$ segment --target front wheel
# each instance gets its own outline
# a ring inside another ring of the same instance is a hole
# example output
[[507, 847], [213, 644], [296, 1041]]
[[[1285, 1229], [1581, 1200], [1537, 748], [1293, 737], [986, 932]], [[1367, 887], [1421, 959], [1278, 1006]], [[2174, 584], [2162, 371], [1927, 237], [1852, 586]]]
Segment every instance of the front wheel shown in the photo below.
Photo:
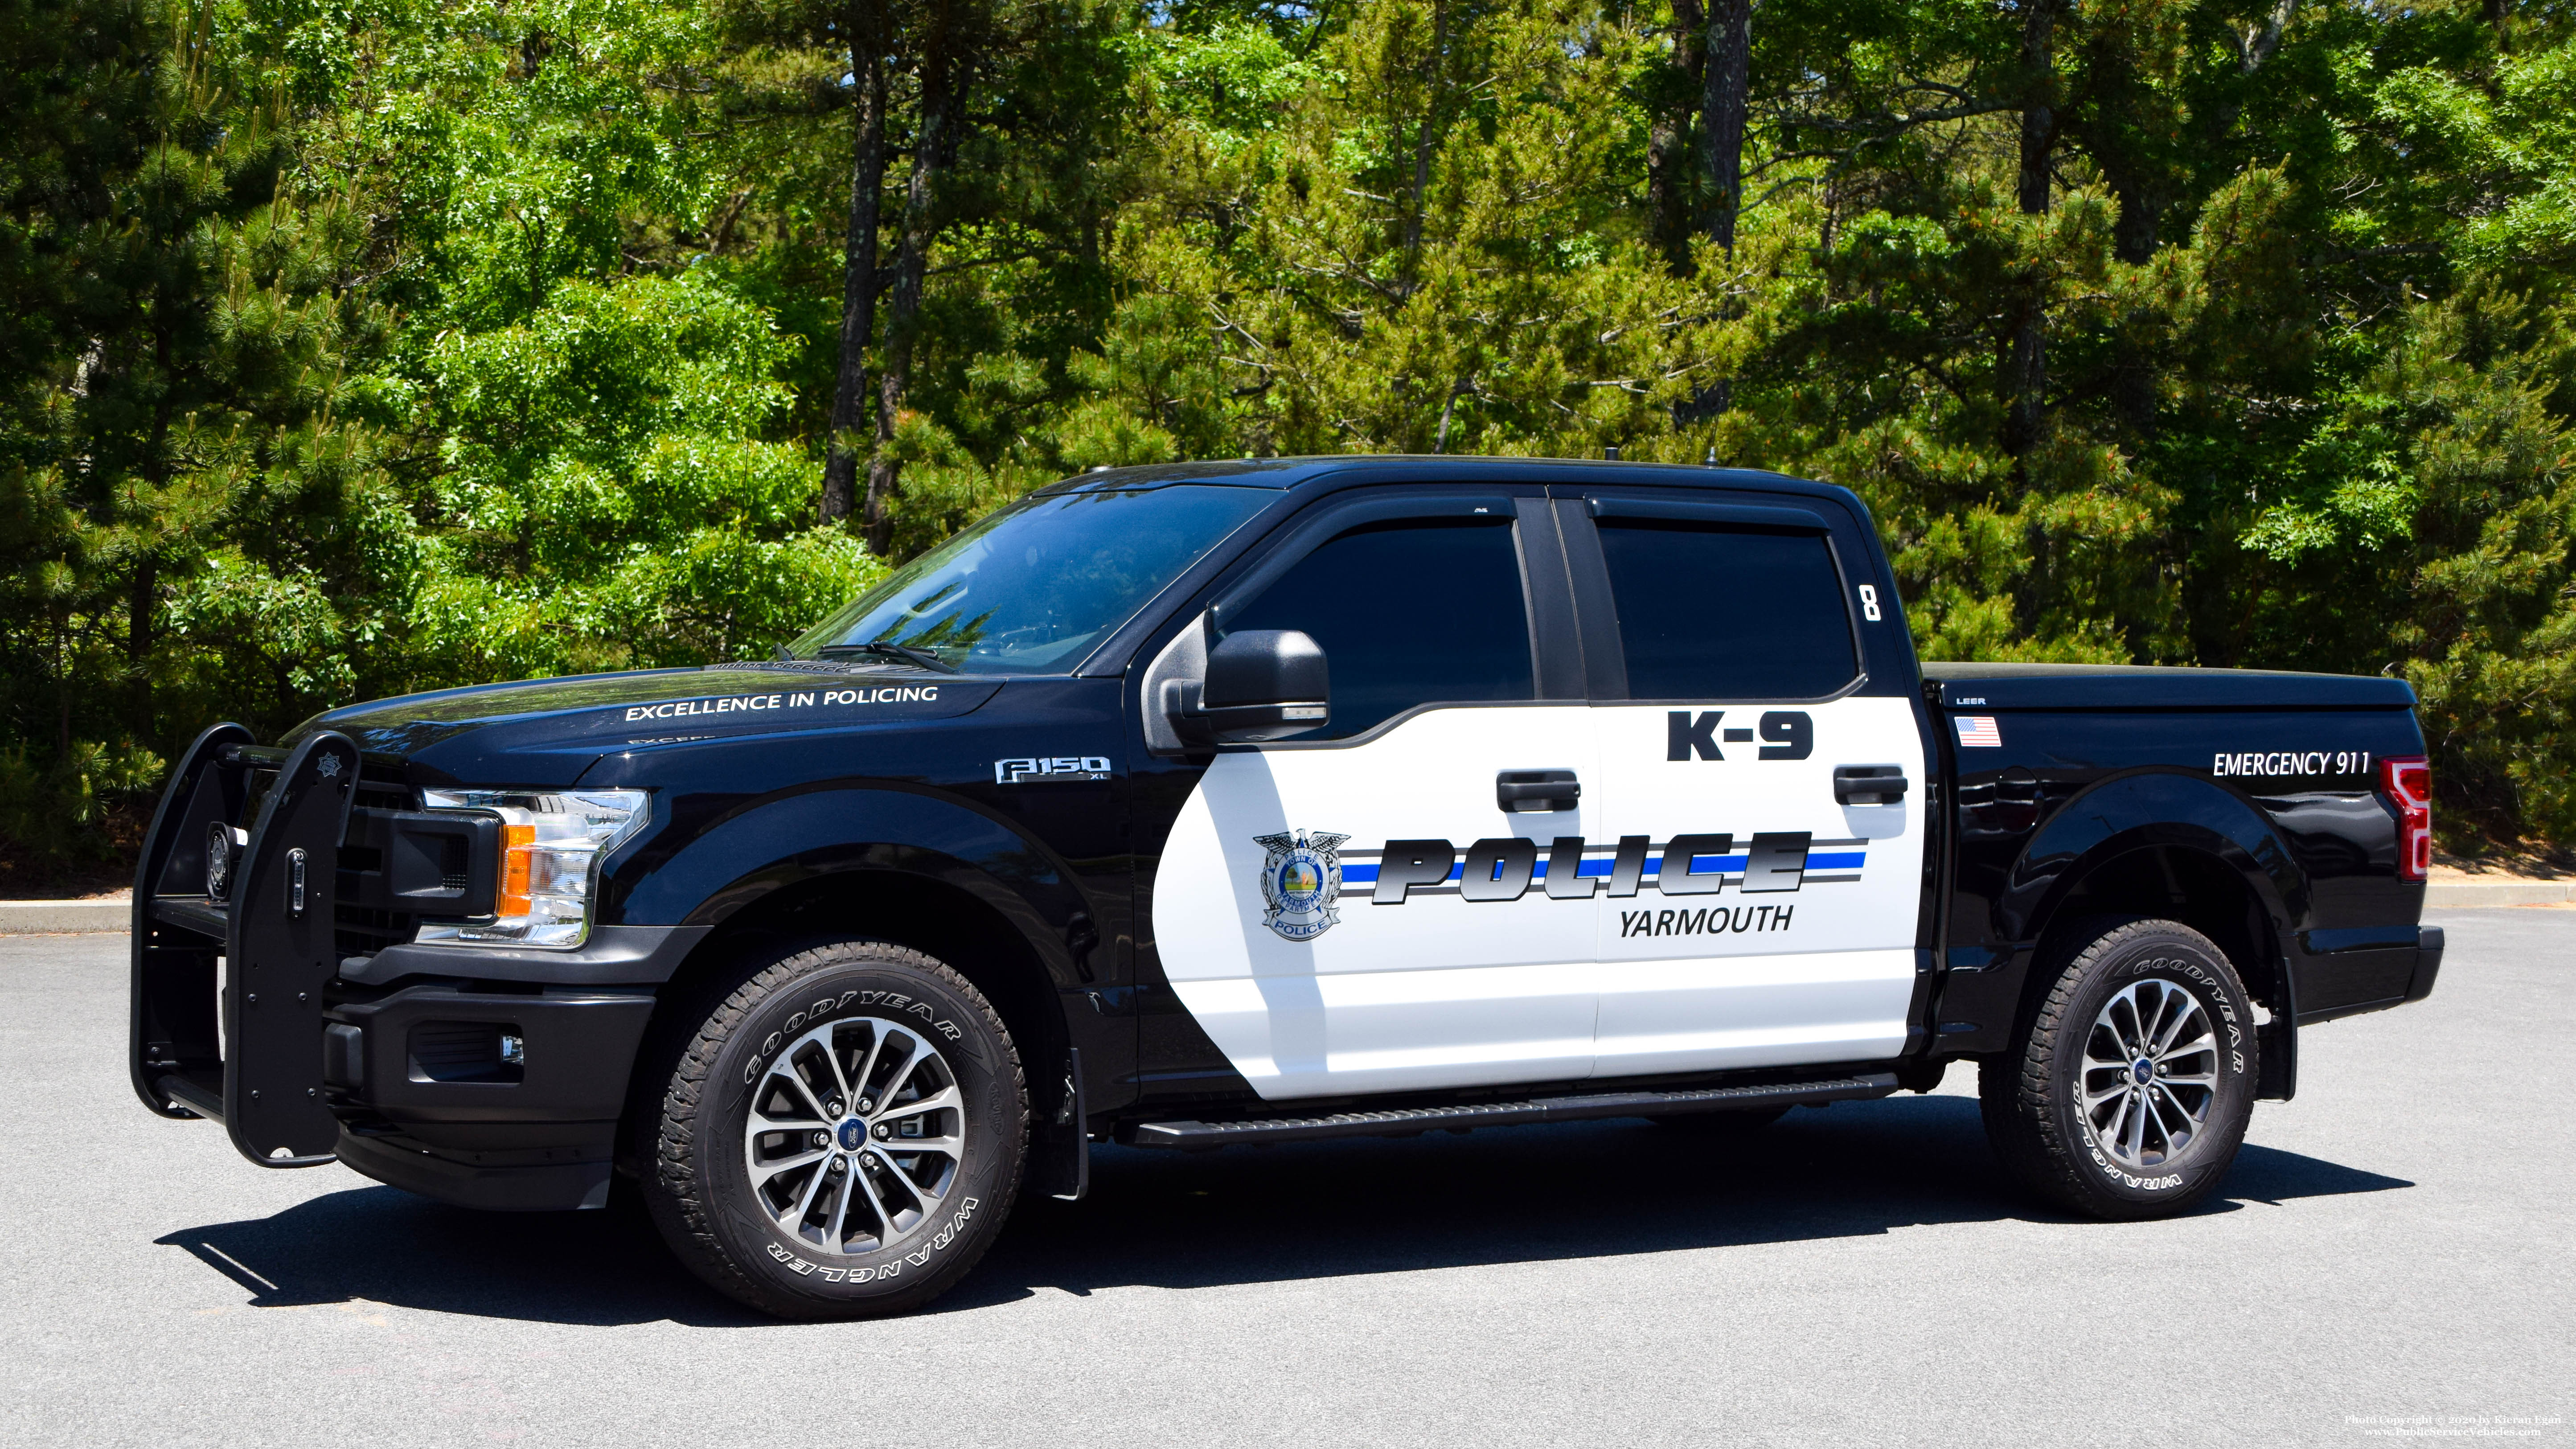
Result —
[[712, 1286], [765, 1313], [800, 1319], [856, 1318], [901, 1312], [924, 1303], [961, 1279], [992, 1242], [1016, 1194], [1025, 1152], [1027, 1105], [1022, 1071], [1009, 1034], [980, 992], [950, 967], [912, 950], [870, 940], [814, 944], [751, 964], [678, 1053], [664, 1091], [646, 1197], [657, 1224], [677, 1255]]
[[2226, 955], [2200, 933], [2169, 920], [2129, 919], [2098, 922], [2062, 963], [2033, 1017], [2017, 1033], [2013, 1050], [1980, 1064], [1980, 1099], [1988, 1135], [2009, 1171], [2027, 1187], [2075, 1211], [2101, 1219], [2130, 1220], [2169, 1216], [2196, 1204], [2216, 1189], [2232, 1163], [2248, 1125], [2258, 1076], [2251, 1000]]

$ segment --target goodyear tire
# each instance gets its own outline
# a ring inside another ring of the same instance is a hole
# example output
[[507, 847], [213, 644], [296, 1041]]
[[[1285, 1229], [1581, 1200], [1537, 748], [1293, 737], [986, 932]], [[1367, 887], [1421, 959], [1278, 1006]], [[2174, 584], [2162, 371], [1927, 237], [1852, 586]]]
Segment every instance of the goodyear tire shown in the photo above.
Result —
[[685, 1041], [674, 1043], [643, 1186], [655, 1222], [680, 1259], [715, 1288], [763, 1312], [798, 1320], [855, 1318], [905, 1312], [956, 1284], [992, 1243], [1017, 1193], [1025, 1151], [1028, 1111], [1022, 1070], [1009, 1034], [977, 988], [942, 963], [906, 948], [864, 939], [807, 944], [751, 962]]
[[2091, 923], [2082, 929], [2017, 1037], [2014, 1050], [1980, 1064], [1980, 1103], [1989, 1136], [2008, 1170], [2028, 1188], [2079, 1213], [2108, 1221], [2170, 1216], [2193, 1206], [2217, 1188], [2232, 1163], [2248, 1124], [2259, 1073], [2251, 1002], [2233, 965], [2207, 937], [2170, 920], [2124, 918]]

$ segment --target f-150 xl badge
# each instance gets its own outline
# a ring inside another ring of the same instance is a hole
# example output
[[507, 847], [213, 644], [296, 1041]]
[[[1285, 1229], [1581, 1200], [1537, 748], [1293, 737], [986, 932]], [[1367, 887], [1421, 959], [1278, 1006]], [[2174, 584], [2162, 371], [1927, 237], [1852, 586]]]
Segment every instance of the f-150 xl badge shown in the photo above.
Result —
[[1104, 780], [1110, 778], [1111, 762], [1105, 757], [1025, 757], [994, 761], [995, 783], [1012, 784], [1034, 779], [1073, 779]]

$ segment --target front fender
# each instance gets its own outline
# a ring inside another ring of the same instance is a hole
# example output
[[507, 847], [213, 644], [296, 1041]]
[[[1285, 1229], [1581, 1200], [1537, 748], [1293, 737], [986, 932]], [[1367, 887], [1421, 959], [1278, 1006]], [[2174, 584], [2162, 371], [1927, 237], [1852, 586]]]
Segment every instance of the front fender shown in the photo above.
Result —
[[1003, 821], [953, 799], [919, 790], [873, 785], [809, 787], [739, 804], [675, 845], [666, 833], [656, 836], [649, 870], [624, 884], [616, 908], [623, 922], [711, 927], [776, 891], [829, 875], [861, 871], [894, 871], [932, 878], [967, 892], [995, 909], [1032, 944], [1060, 984], [1076, 987], [1082, 978], [1064, 942], [1080, 917], [1099, 918], [1071, 869], [1042, 844]]

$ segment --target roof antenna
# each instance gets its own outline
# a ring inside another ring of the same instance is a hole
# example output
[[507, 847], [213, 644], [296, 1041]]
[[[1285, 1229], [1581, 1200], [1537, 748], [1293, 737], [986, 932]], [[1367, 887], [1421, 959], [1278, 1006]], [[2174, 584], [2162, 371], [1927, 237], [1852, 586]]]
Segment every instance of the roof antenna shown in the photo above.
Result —
[[1704, 467], [1715, 467], [1717, 463], [1716, 451], [1712, 443], [1707, 450], [1704, 460]]
[[1620, 448], [1615, 445], [1605, 447], [1605, 459], [1609, 461], [1618, 461], [1620, 457]]

